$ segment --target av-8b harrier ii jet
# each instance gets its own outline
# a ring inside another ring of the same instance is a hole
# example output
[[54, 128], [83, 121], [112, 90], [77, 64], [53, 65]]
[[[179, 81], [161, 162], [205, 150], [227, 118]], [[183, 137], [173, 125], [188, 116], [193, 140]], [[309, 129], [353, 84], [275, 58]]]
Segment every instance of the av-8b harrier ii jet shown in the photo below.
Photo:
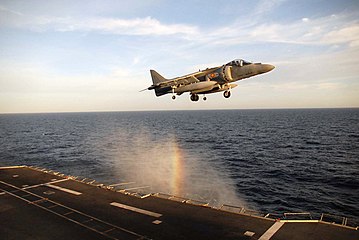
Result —
[[212, 93], [220, 92], [224, 91], [224, 97], [229, 98], [231, 94], [230, 90], [238, 85], [233, 83], [233, 82], [268, 72], [276, 68], [271, 64], [252, 63], [241, 59], [237, 59], [221, 66], [210, 68], [183, 76], [171, 79], [166, 79], [154, 70], [150, 70], [153, 83], [154, 84], [144, 90], [155, 90], [156, 96], [161, 96], [172, 92], [172, 99], [176, 98], [175, 94], [180, 95], [186, 92], [190, 92], [190, 99], [193, 101], [199, 101], [199, 94], [204, 94], [203, 100], [207, 99], [205, 95]]

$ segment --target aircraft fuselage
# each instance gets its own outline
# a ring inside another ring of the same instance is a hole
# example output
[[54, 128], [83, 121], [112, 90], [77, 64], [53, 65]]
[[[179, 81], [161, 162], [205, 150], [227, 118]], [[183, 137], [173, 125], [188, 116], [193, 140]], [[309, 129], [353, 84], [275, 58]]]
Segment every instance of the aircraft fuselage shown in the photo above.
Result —
[[271, 71], [275, 68], [272, 64], [251, 63], [240, 59], [228, 63], [218, 67], [211, 68], [190, 74], [184, 76], [171, 79], [166, 79], [152, 69], [151, 72], [153, 83], [147, 90], [155, 90], [156, 96], [164, 95], [169, 93], [173, 94], [172, 98], [175, 99], [175, 94], [180, 95], [186, 92], [190, 92], [192, 101], [198, 101], [198, 94], [207, 94], [224, 91], [224, 97], [228, 98], [230, 95], [230, 90], [238, 85], [232, 83], [234, 82], [261, 74]]

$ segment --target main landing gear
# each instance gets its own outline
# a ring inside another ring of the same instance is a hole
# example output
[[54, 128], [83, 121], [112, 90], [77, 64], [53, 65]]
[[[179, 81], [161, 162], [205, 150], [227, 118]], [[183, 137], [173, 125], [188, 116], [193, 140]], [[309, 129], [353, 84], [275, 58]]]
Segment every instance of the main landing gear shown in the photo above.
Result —
[[190, 96], [190, 100], [193, 101], [199, 101], [199, 97], [198, 94], [191, 94]]
[[[200, 98], [198, 94], [191, 94], [190, 96], [190, 100], [193, 101], [197, 102], [197, 100], [198, 102]], [[203, 99], [205, 102], [207, 99], [207, 98], [204, 94]]]

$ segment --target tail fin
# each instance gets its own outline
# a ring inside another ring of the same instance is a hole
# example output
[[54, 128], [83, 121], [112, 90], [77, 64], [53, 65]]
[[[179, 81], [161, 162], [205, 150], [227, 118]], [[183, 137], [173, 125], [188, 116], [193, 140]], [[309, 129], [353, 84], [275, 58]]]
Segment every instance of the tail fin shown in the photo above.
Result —
[[150, 70], [151, 75], [153, 83], [153, 85], [156, 85], [162, 82], [168, 81], [169, 80], [165, 78], [158, 73], [154, 70]]

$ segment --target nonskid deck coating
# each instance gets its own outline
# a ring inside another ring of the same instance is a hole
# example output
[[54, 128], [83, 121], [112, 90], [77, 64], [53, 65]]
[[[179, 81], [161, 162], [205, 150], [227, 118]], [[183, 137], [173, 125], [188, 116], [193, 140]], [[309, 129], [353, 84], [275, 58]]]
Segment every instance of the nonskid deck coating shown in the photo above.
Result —
[[0, 239], [26, 239], [30, 238], [41, 239], [179, 239], [273, 239], [277, 240], [284, 239], [359, 239], [358, 230], [318, 221], [297, 222], [283, 221], [268, 218], [232, 213], [204, 206], [193, 205], [161, 198], [151, 195], [144, 198], [139, 198], [128, 194], [111, 191], [78, 181], [63, 175], [49, 173], [22, 166], [20, 167], [0, 168], [0, 235]]

